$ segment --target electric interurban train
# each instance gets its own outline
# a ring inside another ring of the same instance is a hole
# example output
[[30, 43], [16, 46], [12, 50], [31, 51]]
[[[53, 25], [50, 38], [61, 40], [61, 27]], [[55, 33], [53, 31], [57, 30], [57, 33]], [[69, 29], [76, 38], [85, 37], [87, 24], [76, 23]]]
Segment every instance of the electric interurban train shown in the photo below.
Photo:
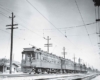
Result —
[[34, 47], [30, 48], [24, 48], [24, 49], [22, 53], [22, 63], [21, 61], [22, 70], [24, 73], [28, 73], [33, 72], [38, 74], [41, 73], [62, 73], [60, 72], [65, 73], [74, 73], [72, 72], [77, 73], [86, 73], [87, 71], [86, 66], [78, 63], [74, 63], [74, 62], [68, 59], [65, 59], [61, 57], [59, 57], [51, 53], [46, 52], [40, 49], [37, 49]]

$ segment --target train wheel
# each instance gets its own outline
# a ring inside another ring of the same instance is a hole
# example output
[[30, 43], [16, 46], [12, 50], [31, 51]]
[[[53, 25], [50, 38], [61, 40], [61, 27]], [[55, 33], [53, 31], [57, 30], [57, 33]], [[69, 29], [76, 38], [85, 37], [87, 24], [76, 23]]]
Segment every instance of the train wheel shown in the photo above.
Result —
[[42, 69], [40, 68], [39, 67], [36, 71], [36, 73], [41, 74], [42, 74]]

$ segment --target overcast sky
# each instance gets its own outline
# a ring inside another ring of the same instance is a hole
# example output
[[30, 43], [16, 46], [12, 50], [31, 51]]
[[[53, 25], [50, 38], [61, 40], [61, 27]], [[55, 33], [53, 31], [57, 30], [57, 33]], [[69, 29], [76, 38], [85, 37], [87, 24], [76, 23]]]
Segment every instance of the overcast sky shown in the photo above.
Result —
[[[47, 43], [47, 42], [43, 37], [47, 38], [48, 35], [51, 38], [50, 43], [52, 43], [52, 47], [50, 47], [50, 53], [60, 56], [64, 57], [63, 56], [62, 51], [63, 53], [63, 47], [66, 47], [66, 53], [67, 51], [66, 58], [73, 60], [74, 55], [75, 53], [76, 59], [77, 63], [78, 62], [78, 58], [81, 58], [82, 59], [82, 63], [87, 63], [87, 64], [96, 68], [100, 69], [100, 59], [98, 41], [98, 35], [96, 34], [96, 30], [95, 15], [95, 11], [94, 2], [93, 4], [92, 0], [76, 0], [76, 2], [75, 4], [75, 0], [0, 0], [0, 55], [1, 53], [0, 58], [6, 57], [9, 58], [10, 54], [10, 30], [8, 30], [6, 29], [6, 25], [11, 24], [11, 19], [7, 18], [12, 15], [11, 14], [13, 11], [15, 16], [14, 20], [15, 21], [13, 22], [18, 24], [18, 29], [15, 29], [14, 32], [14, 41], [13, 52], [14, 60], [19, 61], [21, 61], [21, 54], [24, 48], [35, 46], [38, 48], [40, 48], [45, 51], [48, 49], [43, 45]], [[84, 26], [80, 26], [85, 24], [84, 23], [87, 24], [94, 23], [94, 24]], [[66, 35], [67, 37], [64, 36]], [[89, 33], [89, 37], [88, 35]]]

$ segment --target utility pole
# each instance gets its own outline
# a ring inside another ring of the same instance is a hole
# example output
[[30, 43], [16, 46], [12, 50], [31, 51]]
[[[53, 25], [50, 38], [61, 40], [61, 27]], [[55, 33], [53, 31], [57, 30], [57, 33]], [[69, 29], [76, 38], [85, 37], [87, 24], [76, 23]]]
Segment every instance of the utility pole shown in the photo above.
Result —
[[49, 52], [49, 47], [51, 47], [53, 45], [49, 43], [49, 40], [51, 40], [51, 37], [50, 39], [48, 35], [47, 38], [48, 39], [44, 38], [47, 40], [47, 44], [45, 44], [47, 48], [48, 54]]
[[80, 58], [78, 59], [80, 70], [81, 71], [82, 71], [81, 64], [81, 59]]
[[74, 53], [74, 74], [76, 69], [75, 70], [76, 67], [76, 63], [75, 62], [76, 58]]
[[65, 60], [65, 54], [66, 56], [67, 52], [65, 52], [65, 47], [63, 47], [63, 55]]
[[65, 67], [66, 69], [65, 60], [65, 54], [66, 56], [67, 52], [65, 52], [65, 47], [63, 47], [63, 52], [64, 60], [62, 65], [61, 63], [61, 67], [64, 63]]
[[11, 28], [7, 28], [7, 29], [11, 29], [11, 42], [10, 55], [10, 70], [9, 72], [11, 75], [12, 71], [12, 59], [13, 47], [13, 29], [17, 29], [19, 27], [13, 27], [18, 25], [19, 24], [14, 24], [14, 19], [15, 17], [12, 11], [12, 17], [9, 16], [10, 19], [11, 17], [12, 21], [10, 25], [5, 25], [7, 26], [11, 26]]

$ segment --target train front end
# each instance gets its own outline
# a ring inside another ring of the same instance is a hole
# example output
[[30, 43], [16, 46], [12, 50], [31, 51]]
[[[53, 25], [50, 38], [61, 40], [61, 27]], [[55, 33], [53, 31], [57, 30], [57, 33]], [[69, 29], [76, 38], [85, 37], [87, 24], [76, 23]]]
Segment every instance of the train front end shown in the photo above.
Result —
[[36, 56], [34, 50], [36, 48], [32, 47], [34, 48], [24, 48], [23, 53], [22, 51], [22, 55], [21, 68], [22, 72], [27, 73], [31, 71], [33, 67], [34, 68], [36, 65]]

